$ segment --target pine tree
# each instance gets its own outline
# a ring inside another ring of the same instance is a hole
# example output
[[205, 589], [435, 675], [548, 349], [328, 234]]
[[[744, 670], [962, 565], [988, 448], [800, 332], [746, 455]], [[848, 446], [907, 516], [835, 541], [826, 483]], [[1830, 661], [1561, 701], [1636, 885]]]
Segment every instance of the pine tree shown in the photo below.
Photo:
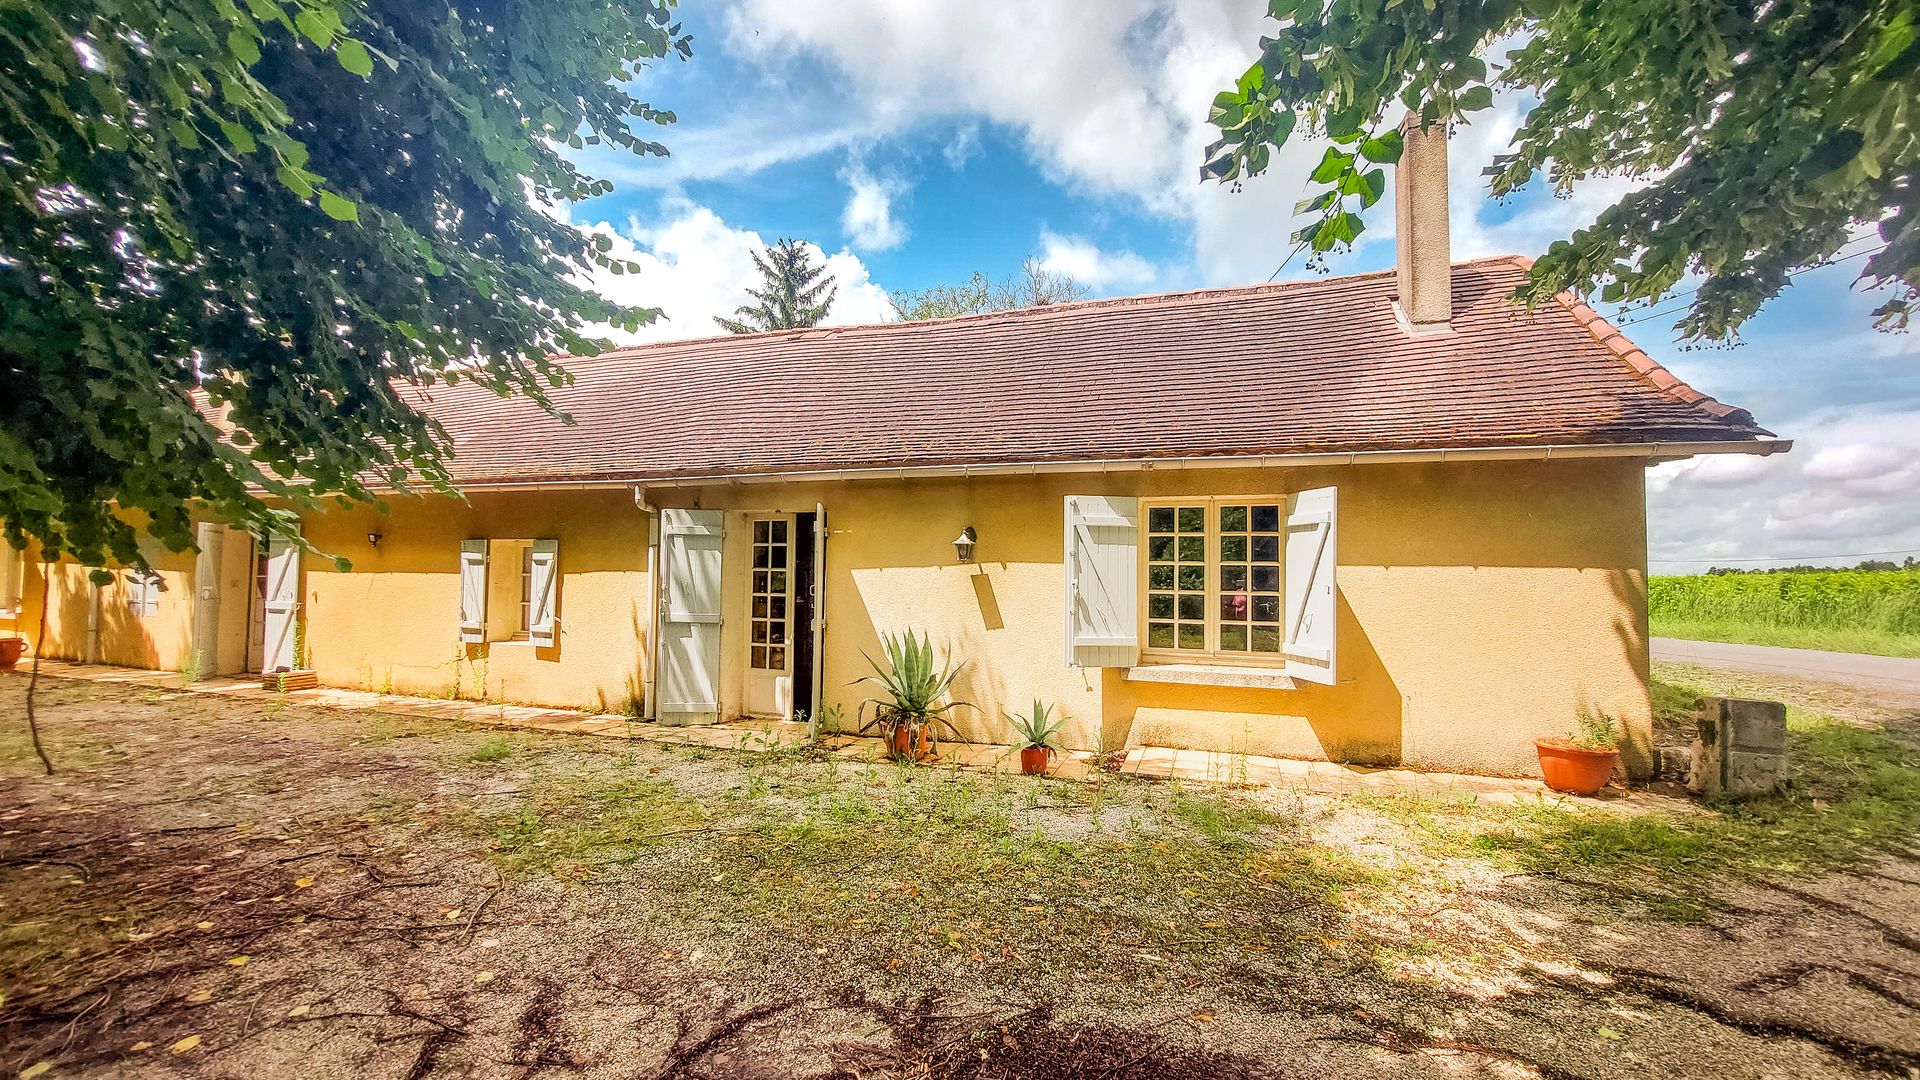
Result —
[[810, 252], [800, 241], [782, 239], [753, 256], [754, 264], [765, 280], [763, 288], [748, 290], [756, 302], [736, 309], [735, 318], [716, 317], [715, 321], [730, 333], [741, 334], [773, 330], [812, 327], [826, 317], [836, 296], [837, 289], [831, 276], [821, 280], [826, 268], [812, 265]]

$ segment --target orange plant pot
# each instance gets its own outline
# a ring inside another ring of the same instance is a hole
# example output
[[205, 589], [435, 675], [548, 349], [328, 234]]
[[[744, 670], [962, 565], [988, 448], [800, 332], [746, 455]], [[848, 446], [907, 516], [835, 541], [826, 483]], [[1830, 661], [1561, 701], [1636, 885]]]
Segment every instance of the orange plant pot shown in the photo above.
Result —
[[0, 671], [9, 671], [14, 670], [26, 647], [26, 638], [16, 637], [0, 638]]
[[1051, 752], [1047, 747], [1023, 747], [1020, 752], [1021, 771], [1027, 775], [1041, 775], [1046, 772]]
[[1550, 788], [1560, 792], [1584, 796], [1594, 795], [1606, 785], [1614, 772], [1619, 756], [1618, 749], [1588, 749], [1576, 746], [1565, 738], [1535, 739], [1544, 782]]

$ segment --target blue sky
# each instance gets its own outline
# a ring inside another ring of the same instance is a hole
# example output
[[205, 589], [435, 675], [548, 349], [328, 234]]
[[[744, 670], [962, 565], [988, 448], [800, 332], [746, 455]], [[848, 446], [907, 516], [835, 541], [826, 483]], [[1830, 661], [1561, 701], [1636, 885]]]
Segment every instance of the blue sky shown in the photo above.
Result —
[[[617, 183], [612, 195], [571, 208], [573, 221], [611, 233], [646, 272], [603, 282], [619, 299], [662, 307], [668, 317], [645, 337], [705, 336], [752, 284], [751, 250], [786, 235], [819, 245], [841, 287], [834, 323], [886, 319], [885, 291], [960, 281], [976, 270], [1003, 278], [1029, 257], [1073, 275], [1101, 296], [1264, 281], [1286, 256], [1291, 210], [1319, 148], [1305, 142], [1282, 153], [1272, 171], [1237, 193], [1196, 180], [1208, 100], [1243, 70], [1264, 27], [1259, 0], [1112, 0], [1096, 5], [1057, 0], [998, 6], [930, 0], [696, 0], [683, 9], [695, 57], [650, 70], [638, 93], [680, 117], [661, 137], [675, 152], [667, 162], [587, 153], [582, 164]], [[1920, 340], [1872, 331], [1867, 314], [1880, 300], [1852, 289], [1860, 260], [1805, 274], [1728, 348], [1681, 348], [1662, 317], [1627, 327], [1640, 346], [1705, 392], [1743, 406], [1798, 446], [1781, 459], [1705, 458], [1659, 467], [1650, 474], [1650, 546], [1656, 572], [1702, 568], [1692, 560], [1796, 558], [1920, 548]], [[1453, 141], [1454, 257], [1539, 252], [1630, 188], [1623, 180], [1593, 180], [1562, 200], [1536, 189], [1502, 206], [1486, 200], [1479, 167], [1509, 139], [1525, 103], [1505, 99]], [[1332, 261], [1337, 274], [1392, 265], [1391, 207], [1382, 205], [1359, 248]], [[1281, 277], [1310, 273], [1297, 259]]]

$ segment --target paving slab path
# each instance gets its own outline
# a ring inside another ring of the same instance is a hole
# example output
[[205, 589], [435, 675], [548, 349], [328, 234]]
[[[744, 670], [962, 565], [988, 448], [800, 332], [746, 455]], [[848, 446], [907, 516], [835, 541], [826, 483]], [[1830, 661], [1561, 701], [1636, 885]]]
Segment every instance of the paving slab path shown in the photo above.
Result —
[[1823, 681], [1880, 688], [1920, 695], [1920, 659], [1729, 643], [1695, 641], [1656, 637], [1650, 639], [1652, 660], [1695, 664], [1715, 669], [1769, 672]]

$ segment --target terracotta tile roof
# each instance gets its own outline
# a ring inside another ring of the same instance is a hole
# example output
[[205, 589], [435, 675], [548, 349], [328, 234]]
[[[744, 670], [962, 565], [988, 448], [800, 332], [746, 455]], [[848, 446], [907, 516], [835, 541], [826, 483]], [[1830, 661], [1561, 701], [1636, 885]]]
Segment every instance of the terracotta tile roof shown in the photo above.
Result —
[[1568, 296], [1529, 313], [1507, 301], [1527, 270], [1525, 260], [1500, 257], [1455, 266], [1453, 332], [1410, 337], [1395, 320], [1393, 273], [1090, 302], [945, 320], [768, 333], [655, 344], [565, 361], [576, 382], [552, 394], [571, 426], [526, 403], [467, 385], [421, 392], [422, 407], [444, 424], [454, 440], [453, 476], [461, 483], [721, 477], [794, 471], [1541, 445], [1752, 441], [1770, 435], [1747, 414], [1696, 392], [1641, 352], [1591, 309]]

